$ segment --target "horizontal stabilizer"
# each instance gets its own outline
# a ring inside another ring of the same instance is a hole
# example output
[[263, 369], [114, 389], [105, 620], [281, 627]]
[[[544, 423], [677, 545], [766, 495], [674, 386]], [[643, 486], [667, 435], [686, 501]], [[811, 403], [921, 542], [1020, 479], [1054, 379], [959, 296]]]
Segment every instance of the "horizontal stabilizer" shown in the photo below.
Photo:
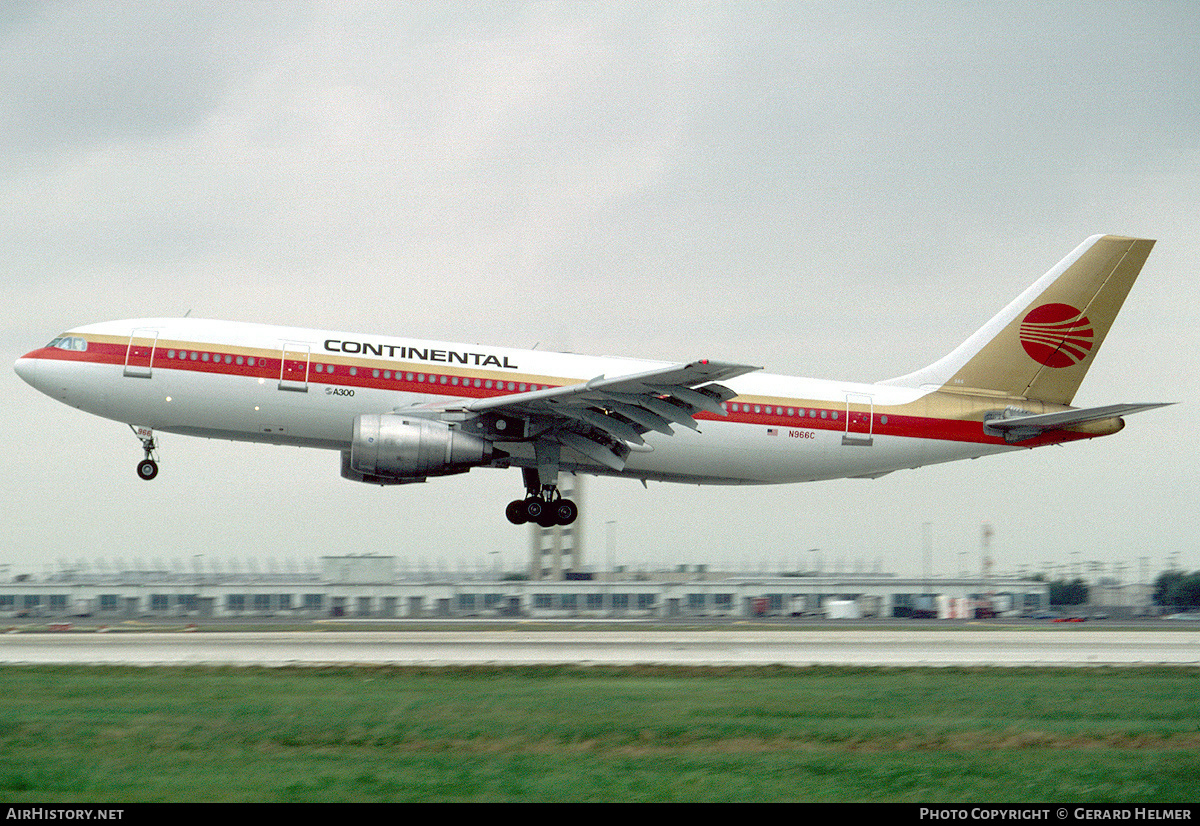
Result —
[[1003, 435], [1007, 441], [1014, 442], [1031, 438], [1045, 431], [1068, 428], [1104, 420], [1117, 419], [1122, 416], [1170, 405], [1174, 403], [1142, 403], [1138, 404], [1115, 404], [1097, 407], [1077, 409], [1044, 414], [1023, 414], [1011, 410], [985, 419], [984, 428], [990, 435]]

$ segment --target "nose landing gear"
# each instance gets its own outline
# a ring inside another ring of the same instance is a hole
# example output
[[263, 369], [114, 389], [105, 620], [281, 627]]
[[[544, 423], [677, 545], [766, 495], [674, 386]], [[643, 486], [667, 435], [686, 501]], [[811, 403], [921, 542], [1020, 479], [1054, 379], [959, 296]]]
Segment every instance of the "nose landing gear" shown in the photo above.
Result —
[[154, 479], [157, 475], [159, 469], [156, 459], [156, 444], [152, 428], [129, 425], [142, 444], [145, 458], [137, 464], [137, 473], [140, 478], [147, 481]]

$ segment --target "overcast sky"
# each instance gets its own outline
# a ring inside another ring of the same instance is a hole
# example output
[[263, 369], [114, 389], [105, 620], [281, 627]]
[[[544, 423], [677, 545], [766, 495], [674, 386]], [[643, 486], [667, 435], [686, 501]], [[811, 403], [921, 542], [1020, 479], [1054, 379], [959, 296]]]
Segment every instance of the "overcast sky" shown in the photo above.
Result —
[[[990, 523], [997, 572], [1096, 562], [1130, 580], [1168, 565], [1200, 569], [1200, 474], [1192, 431], [1197, 391], [1196, 261], [1200, 261], [1200, 7], [1193, 3], [768, 3], [108, 3], [6, 3], [0, 14], [0, 265], [6, 297], [0, 343], [8, 363], [74, 325], [125, 317], [191, 315], [513, 346], [677, 360], [705, 357], [761, 365], [771, 372], [872, 381], [912, 371], [945, 354], [1088, 236], [1103, 232], [1159, 239], [1075, 404], [1172, 401], [1179, 405], [1130, 417], [1126, 431], [1110, 438], [892, 474], [884, 478], [733, 490], [589, 478], [581, 518], [589, 564], [605, 566], [610, 536], [616, 563], [633, 566], [836, 567], [919, 573], [928, 522], [935, 574], [979, 567], [982, 526]], [[229, 558], [298, 563], [327, 554], [376, 552], [430, 565], [524, 567], [529, 532], [504, 520], [503, 505], [523, 493], [518, 470], [488, 471], [383, 490], [340, 479], [338, 454], [162, 435], [159, 479], [138, 480], [139, 443], [124, 425], [83, 414], [37, 393], [8, 369], [0, 372], [0, 421], [6, 434], [3, 566], [37, 573], [65, 562], [227, 566]]]

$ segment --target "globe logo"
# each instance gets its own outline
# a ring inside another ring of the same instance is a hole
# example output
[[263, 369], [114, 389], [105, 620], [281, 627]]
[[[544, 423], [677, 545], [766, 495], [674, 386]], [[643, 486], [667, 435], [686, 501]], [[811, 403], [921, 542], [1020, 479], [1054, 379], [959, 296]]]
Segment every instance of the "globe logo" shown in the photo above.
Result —
[[1040, 305], [1026, 315], [1021, 324], [1019, 334], [1022, 345], [1029, 356], [1039, 363], [1052, 368], [1064, 368], [1079, 363], [1093, 349], [1094, 331], [1090, 321], [1081, 311], [1069, 305], [1058, 303]]

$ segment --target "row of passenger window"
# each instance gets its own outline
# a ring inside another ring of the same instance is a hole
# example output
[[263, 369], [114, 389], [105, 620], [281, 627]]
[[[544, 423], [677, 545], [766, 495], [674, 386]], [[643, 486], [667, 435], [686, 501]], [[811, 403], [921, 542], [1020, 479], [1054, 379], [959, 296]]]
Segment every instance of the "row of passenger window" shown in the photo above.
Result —
[[[754, 413], [759, 414], [784, 416], [784, 407], [773, 407], [769, 405], [752, 405], [744, 403], [733, 403], [729, 405], [730, 412]], [[803, 407], [799, 409], [788, 407], [786, 415], [790, 417], [803, 417], [818, 418], [824, 419], [831, 418], [835, 420], [839, 419], [839, 412], [835, 411], [810, 409], [806, 411]]]
[[251, 366], [265, 365], [265, 359], [256, 359], [252, 357], [234, 356], [226, 354], [192, 351], [169, 349], [166, 357], [171, 360], [185, 360], [205, 362], [232, 364]]
[[[547, 385], [500, 381], [484, 379], [397, 371], [372, 369], [370, 377], [378, 379], [479, 388], [484, 389], [506, 390], [512, 392], [524, 392], [543, 389], [549, 389]], [[338, 366], [318, 363], [313, 366], [314, 372], [318, 374], [347, 374], [351, 376], [359, 376], [359, 371], [357, 367]]]

